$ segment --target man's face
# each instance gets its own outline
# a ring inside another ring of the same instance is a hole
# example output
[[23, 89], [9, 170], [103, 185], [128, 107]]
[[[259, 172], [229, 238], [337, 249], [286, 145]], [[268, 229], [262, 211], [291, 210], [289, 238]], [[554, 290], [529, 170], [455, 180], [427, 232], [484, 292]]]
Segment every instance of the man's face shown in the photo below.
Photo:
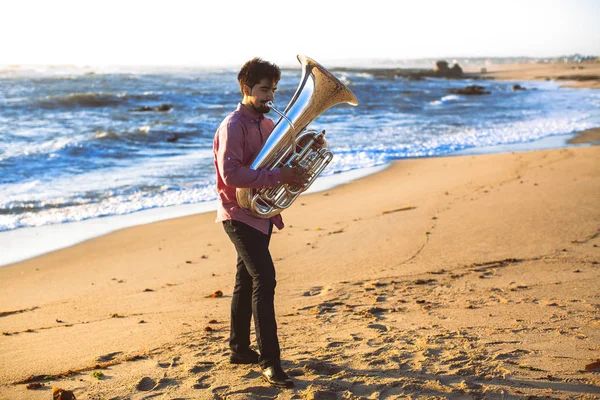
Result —
[[275, 91], [277, 90], [277, 83], [265, 78], [251, 88], [245, 85], [245, 97], [243, 103], [252, 106], [258, 113], [268, 113], [271, 109], [265, 105], [266, 103], [274, 100]]

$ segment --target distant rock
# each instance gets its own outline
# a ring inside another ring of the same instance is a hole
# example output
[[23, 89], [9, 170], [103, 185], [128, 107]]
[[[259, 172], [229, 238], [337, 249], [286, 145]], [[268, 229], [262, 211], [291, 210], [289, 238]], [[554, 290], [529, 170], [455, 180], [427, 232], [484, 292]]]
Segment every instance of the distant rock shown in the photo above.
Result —
[[421, 81], [430, 78], [459, 79], [469, 78], [475, 80], [483, 79], [479, 74], [471, 73], [465, 73], [458, 63], [454, 63], [450, 68], [447, 61], [441, 60], [436, 63], [436, 67], [432, 69], [410, 68], [412, 69], [392, 68], [335, 68], [333, 72], [347, 72], [366, 73], [372, 75], [374, 79], [383, 80], [387, 80], [401, 78], [411, 81]]
[[448, 89], [447, 92], [452, 94], [471, 95], [479, 95], [490, 94], [491, 92], [487, 90], [482, 86], [476, 85], [470, 85], [463, 88], [455, 89]]
[[170, 111], [173, 107], [172, 105], [166, 104], [160, 104], [162, 105], [156, 107], [144, 106], [133, 109], [133, 111], [140, 112], [151, 112], [149, 111], [165, 112]]
[[452, 67], [448, 67], [448, 62], [441, 60], [436, 62], [436, 66], [434, 71], [438, 77], [448, 78], [455, 79], [463, 77], [463, 71], [461, 67], [460, 67], [458, 63], [454, 63]]
[[159, 106], [154, 108], [155, 111], [162, 111], [162, 112], [171, 110], [173, 107], [172, 105], [166, 104], [162, 104]]
[[512, 86], [512, 90], [515, 91], [524, 91], [528, 90], [528, 89], [518, 84], [516, 84]]
[[447, 75], [447, 77], [452, 78], [461, 78], [463, 74], [463, 70], [462, 69], [459, 65], [458, 63], [455, 63], [449, 71]]
[[449, 69], [448, 64], [447, 62], [443, 60], [440, 60], [436, 62], [436, 67], [434, 70], [437, 74], [441, 76], [444, 76], [448, 73]]
[[574, 74], [570, 75], [564, 75], [558, 76], [554, 79], [561, 80], [568, 80], [581, 81], [585, 81], [600, 80], [600, 75], [589, 75], [577, 74]]

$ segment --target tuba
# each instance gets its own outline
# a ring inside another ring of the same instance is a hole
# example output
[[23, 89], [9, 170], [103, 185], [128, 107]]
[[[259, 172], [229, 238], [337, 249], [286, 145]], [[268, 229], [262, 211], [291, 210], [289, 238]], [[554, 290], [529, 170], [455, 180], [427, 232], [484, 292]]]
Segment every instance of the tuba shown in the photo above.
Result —
[[282, 113], [270, 101], [266, 105], [281, 116], [264, 146], [250, 166], [251, 170], [266, 169], [270, 170], [286, 166], [303, 168], [309, 175], [308, 181], [302, 185], [282, 184], [274, 187], [258, 189], [252, 188], [237, 188], [236, 197], [240, 206], [245, 209], [253, 216], [260, 218], [271, 218], [290, 206], [301, 193], [307, 190], [333, 158], [333, 154], [327, 147], [323, 138], [325, 131], [306, 130], [307, 126], [322, 113], [334, 105], [346, 103], [356, 106], [358, 102], [354, 94], [340, 81], [316, 61], [300, 54], [297, 57], [302, 66], [302, 75], [300, 83], [289, 104]]

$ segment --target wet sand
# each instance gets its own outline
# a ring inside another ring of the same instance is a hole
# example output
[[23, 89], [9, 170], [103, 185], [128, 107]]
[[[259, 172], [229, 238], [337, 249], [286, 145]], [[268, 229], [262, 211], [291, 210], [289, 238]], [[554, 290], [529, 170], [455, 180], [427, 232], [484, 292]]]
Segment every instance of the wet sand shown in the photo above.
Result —
[[[600, 62], [585, 62], [583, 63], [551, 63], [545, 64], [541, 63], [529, 64], [501, 64], [471, 67], [465, 68], [464, 72], [477, 73], [484, 78], [502, 80], [553, 80], [565, 83], [561, 86], [576, 88], [589, 88], [600, 89]], [[480, 74], [482, 66], [486, 68], [487, 72]]]

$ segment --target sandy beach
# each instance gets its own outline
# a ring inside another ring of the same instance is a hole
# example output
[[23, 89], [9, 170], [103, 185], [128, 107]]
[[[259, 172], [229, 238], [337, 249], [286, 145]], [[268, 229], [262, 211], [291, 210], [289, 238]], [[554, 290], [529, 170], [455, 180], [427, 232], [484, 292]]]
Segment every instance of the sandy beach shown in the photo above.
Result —
[[[591, 399], [600, 397], [600, 217], [598, 198], [600, 191], [600, 147], [585, 145], [561, 149], [486, 155], [399, 160], [381, 172], [326, 191], [301, 196], [284, 215], [287, 228], [273, 235], [271, 247], [277, 270], [276, 306], [284, 367], [296, 381], [295, 389], [276, 389], [262, 381], [257, 366], [231, 366], [228, 361], [229, 308], [234, 277], [235, 250], [212, 212], [132, 227], [0, 269], [0, 399], [50, 399], [53, 386], [73, 391], [78, 399], [262, 399], [526, 398]], [[489, 72], [497, 79], [537, 79], [544, 74], [522, 72]], [[598, 143], [598, 129], [580, 135], [582, 143]], [[598, 81], [585, 81], [590, 88]]]
[[589, 62], [575, 63], [572, 62], [568, 63], [543, 63], [521, 64], [497, 64], [485, 66], [486, 72], [482, 74], [481, 71], [482, 66], [465, 68], [465, 72], [476, 73], [480, 73], [482, 77], [500, 80], [554, 80], [560, 82], [564, 82], [564, 87], [578, 88], [592, 88], [596, 89], [600, 88], [600, 62]]

